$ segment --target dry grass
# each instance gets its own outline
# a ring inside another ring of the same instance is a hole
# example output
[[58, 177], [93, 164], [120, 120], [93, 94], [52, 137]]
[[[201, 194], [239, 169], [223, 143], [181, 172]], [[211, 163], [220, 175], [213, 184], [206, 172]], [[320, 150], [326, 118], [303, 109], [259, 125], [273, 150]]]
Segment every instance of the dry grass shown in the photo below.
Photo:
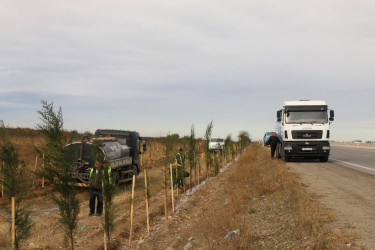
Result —
[[[257, 144], [253, 144], [241, 157], [235, 171], [226, 177], [222, 194], [216, 197], [217, 201], [212, 205], [212, 211], [208, 211], [199, 229], [205, 239], [208, 248], [236, 249], [243, 248], [251, 249], [258, 248], [275, 249], [279, 248], [310, 249], [338, 249], [347, 248], [346, 244], [350, 243], [352, 247], [355, 246], [355, 234], [351, 232], [342, 232], [338, 229], [330, 229], [330, 223], [336, 219], [328, 210], [321, 207], [312, 194], [306, 192], [296, 174], [290, 172], [284, 162], [277, 160], [271, 160], [267, 151]], [[240, 229], [240, 234], [224, 240], [222, 236], [236, 229]]]

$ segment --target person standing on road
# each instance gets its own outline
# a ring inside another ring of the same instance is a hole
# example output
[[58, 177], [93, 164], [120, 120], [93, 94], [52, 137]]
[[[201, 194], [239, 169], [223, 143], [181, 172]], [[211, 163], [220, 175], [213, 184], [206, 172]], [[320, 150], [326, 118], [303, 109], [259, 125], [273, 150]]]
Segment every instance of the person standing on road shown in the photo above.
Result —
[[274, 156], [276, 149], [278, 142], [279, 144], [279, 139], [277, 137], [275, 132], [273, 132], [272, 136], [269, 137], [268, 142], [270, 146], [271, 150], [271, 157], [273, 160]]
[[[103, 196], [102, 183], [104, 180], [108, 180], [110, 185], [112, 184], [111, 168], [109, 166], [107, 169], [106, 164], [102, 165], [99, 161], [95, 161], [95, 167], [94, 167], [90, 170], [89, 179], [89, 183], [90, 187], [89, 194], [90, 198], [89, 199], [89, 205], [90, 209], [89, 216], [91, 216], [95, 214], [95, 205], [97, 199], [96, 214], [97, 216], [101, 216], [103, 209]], [[105, 173], [107, 172], [108, 174]]]
[[178, 187], [179, 187], [183, 188], [184, 184], [184, 179], [185, 173], [184, 169], [185, 165], [184, 166], [185, 160], [185, 158], [184, 153], [182, 148], [180, 148], [179, 153], [178, 152], [176, 156], [177, 166], [177, 171], [178, 176], [177, 181]]

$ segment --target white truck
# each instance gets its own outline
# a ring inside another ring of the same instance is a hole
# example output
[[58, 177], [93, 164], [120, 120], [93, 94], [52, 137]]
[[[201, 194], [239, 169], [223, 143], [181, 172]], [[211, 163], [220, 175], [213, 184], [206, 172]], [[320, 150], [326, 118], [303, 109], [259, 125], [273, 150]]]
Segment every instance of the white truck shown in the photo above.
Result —
[[224, 139], [219, 137], [211, 137], [209, 143], [209, 150], [213, 150], [214, 151], [223, 149], [224, 145]]
[[287, 161], [294, 157], [317, 158], [322, 162], [327, 162], [330, 154], [330, 130], [329, 128], [330, 124], [334, 119], [334, 110], [329, 110], [325, 101], [311, 100], [301, 100], [299, 101], [286, 101], [284, 104], [283, 109], [277, 111], [276, 131], [279, 142], [276, 148], [276, 156]]

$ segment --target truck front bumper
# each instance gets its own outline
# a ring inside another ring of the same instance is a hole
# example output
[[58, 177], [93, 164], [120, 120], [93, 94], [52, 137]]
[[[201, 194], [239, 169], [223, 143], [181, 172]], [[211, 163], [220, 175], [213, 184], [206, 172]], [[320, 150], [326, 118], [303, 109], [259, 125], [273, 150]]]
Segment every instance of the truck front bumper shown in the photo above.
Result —
[[329, 141], [287, 141], [283, 143], [282, 148], [286, 157], [318, 157], [329, 156], [330, 154], [330, 145]]

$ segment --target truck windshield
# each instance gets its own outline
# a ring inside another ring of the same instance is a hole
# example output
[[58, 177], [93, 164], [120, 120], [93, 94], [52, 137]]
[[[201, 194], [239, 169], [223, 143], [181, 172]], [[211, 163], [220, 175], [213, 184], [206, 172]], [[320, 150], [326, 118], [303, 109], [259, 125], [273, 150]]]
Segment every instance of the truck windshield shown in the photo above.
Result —
[[209, 141], [214, 142], [224, 142], [224, 139], [218, 138], [211, 138], [211, 140]]
[[285, 118], [286, 123], [327, 123], [328, 119], [327, 118], [327, 111], [291, 111], [286, 113]]

